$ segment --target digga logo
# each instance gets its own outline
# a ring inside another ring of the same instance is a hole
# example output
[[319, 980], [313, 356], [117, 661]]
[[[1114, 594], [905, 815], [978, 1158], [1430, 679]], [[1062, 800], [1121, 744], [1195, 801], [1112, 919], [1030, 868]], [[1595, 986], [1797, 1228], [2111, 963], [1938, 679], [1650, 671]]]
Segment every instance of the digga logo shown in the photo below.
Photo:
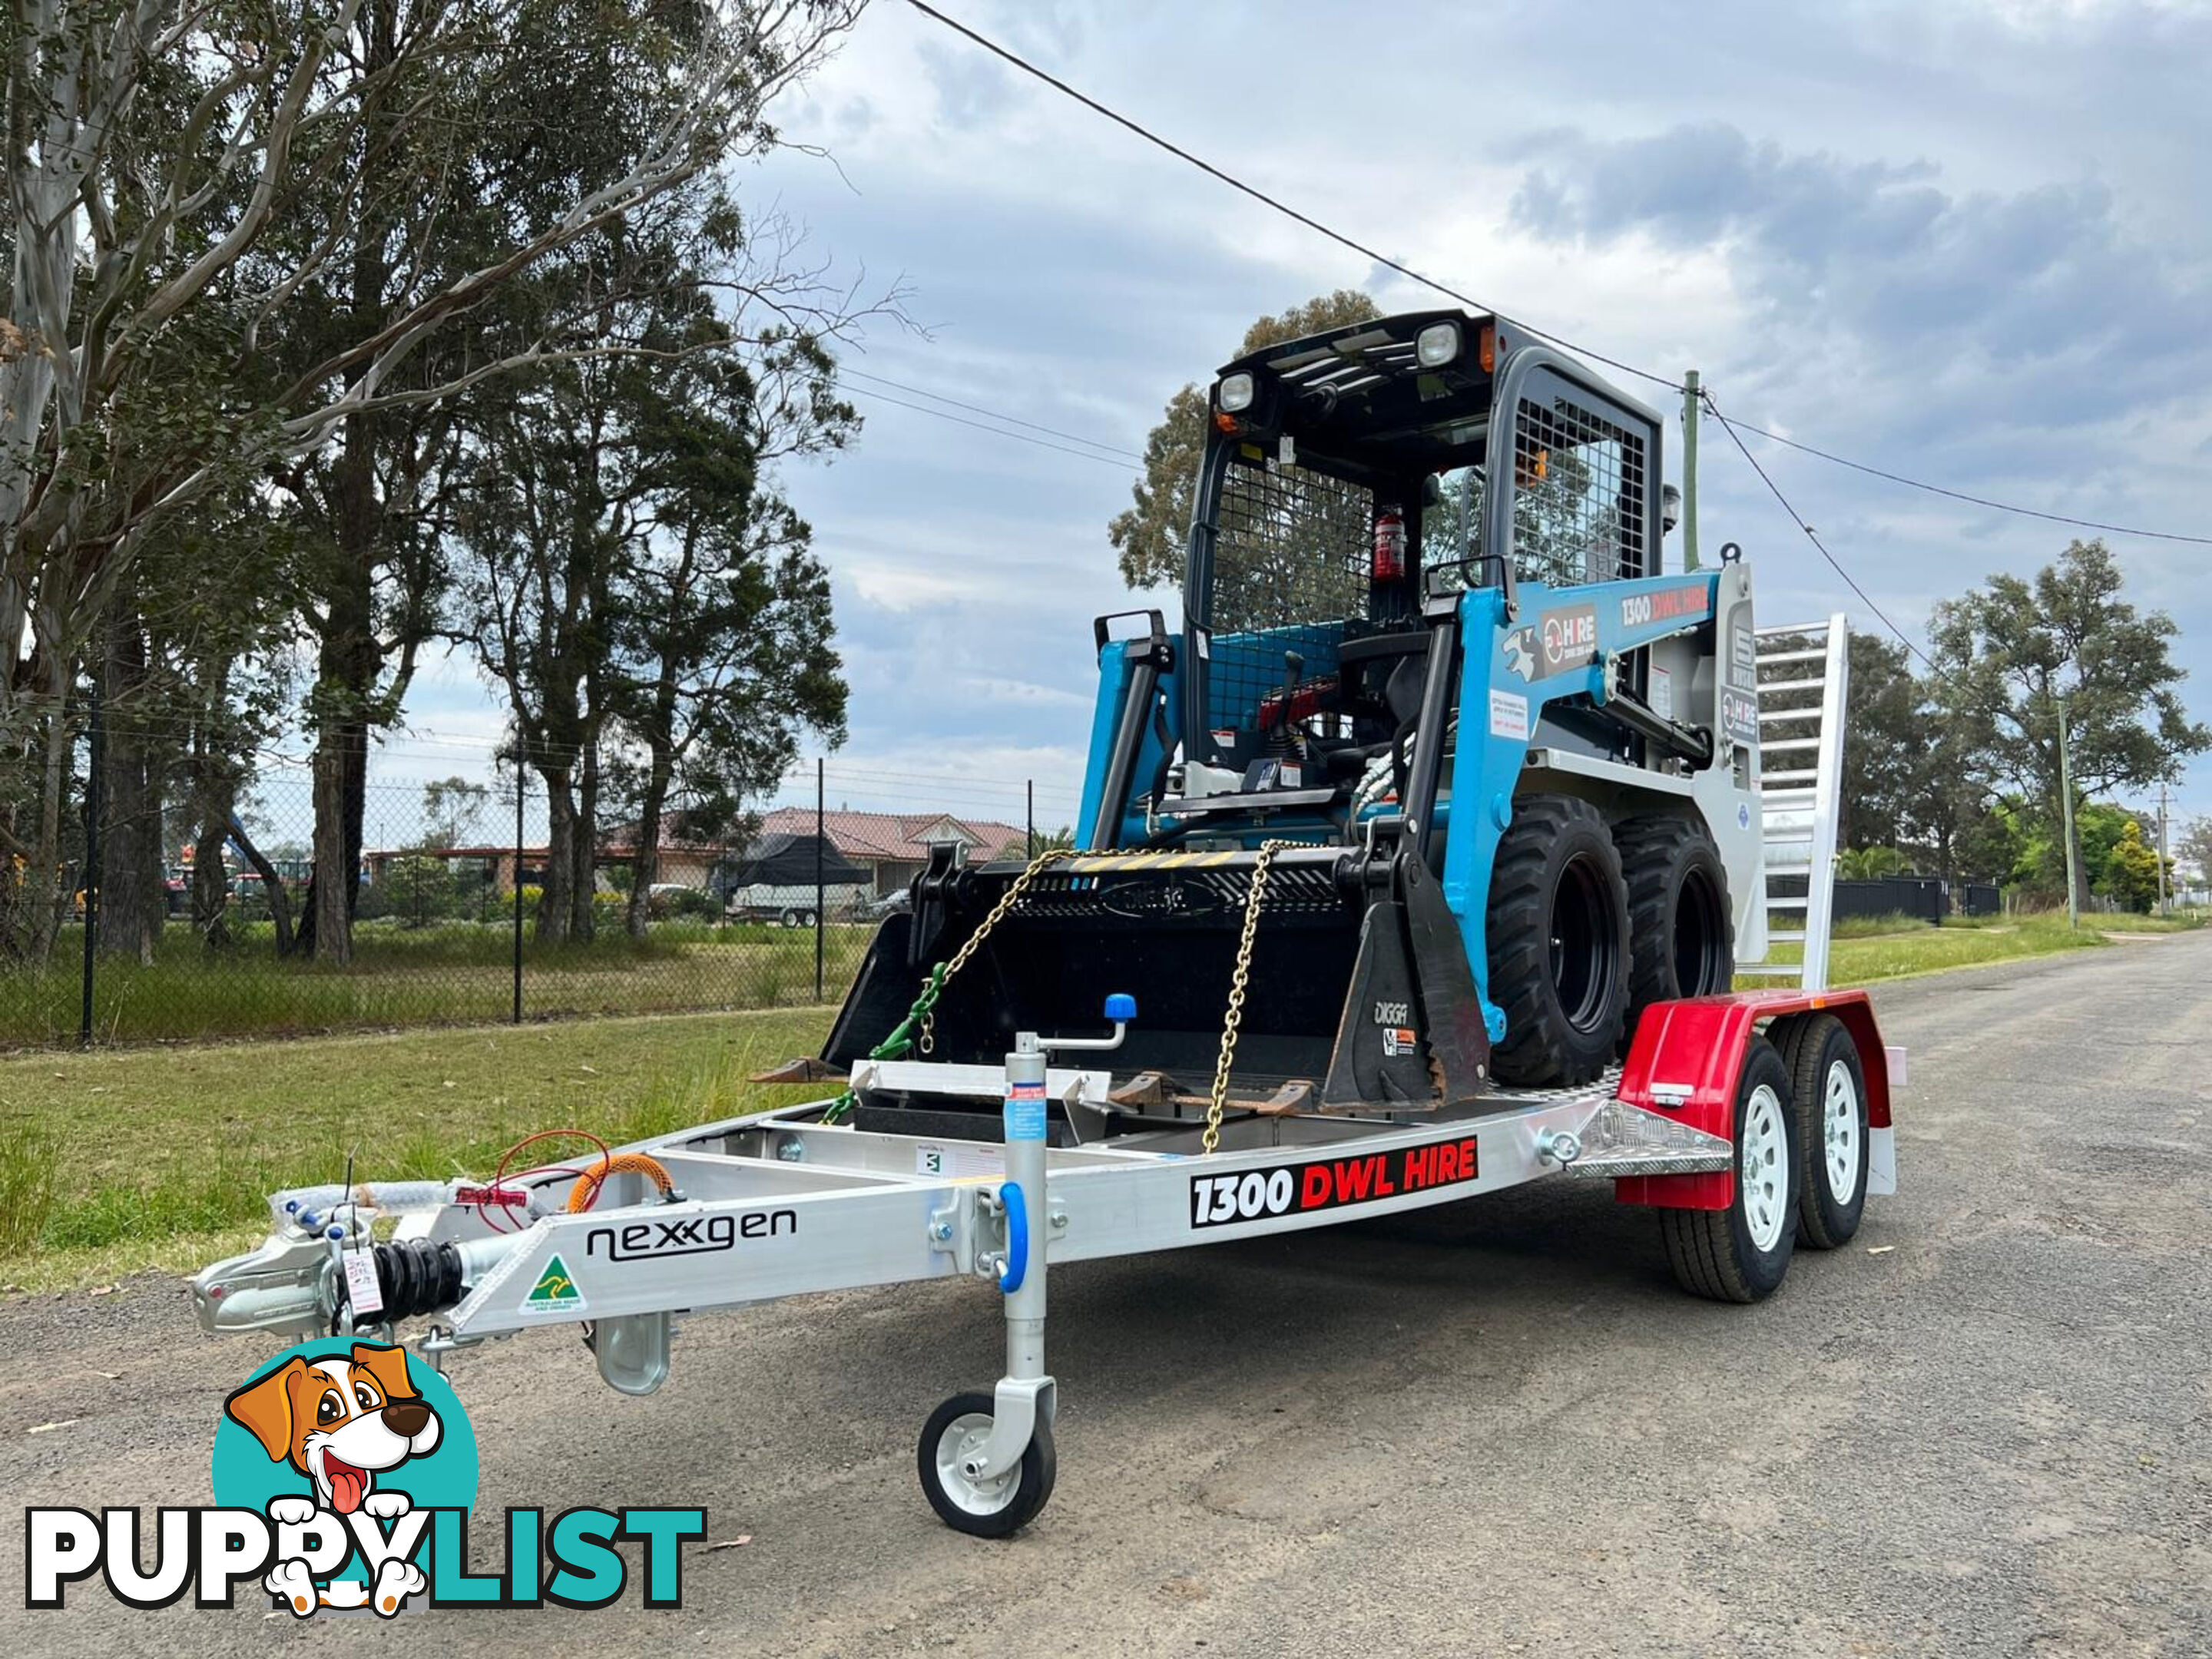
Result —
[[[477, 1447], [465, 1413], [446, 1378], [400, 1346], [332, 1338], [298, 1346], [275, 1358], [227, 1397], [214, 1435], [213, 1506], [161, 1508], [155, 1516], [152, 1569], [142, 1569], [141, 1516], [137, 1509], [33, 1508], [27, 1512], [27, 1607], [62, 1608], [64, 1586], [100, 1574], [115, 1598], [138, 1607], [164, 1607], [191, 1592], [198, 1607], [228, 1607], [240, 1583], [258, 1583], [279, 1607], [304, 1620], [330, 1608], [392, 1617], [425, 1600], [433, 1607], [600, 1607], [622, 1596], [632, 1571], [616, 1545], [642, 1545], [643, 1603], [649, 1607], [681, 1607], [681, 1545], [705, 1537], [703, 1510], [568, 1508], [548, 1522], [538, 1508], [508, 1509], [502, 1533], [509, 1555], [503, 1572], [471, 1571], [465, 1522], [477, 1487]], [[530, 1296], [573, 1313], [582, 1296], [556, 1256]]]

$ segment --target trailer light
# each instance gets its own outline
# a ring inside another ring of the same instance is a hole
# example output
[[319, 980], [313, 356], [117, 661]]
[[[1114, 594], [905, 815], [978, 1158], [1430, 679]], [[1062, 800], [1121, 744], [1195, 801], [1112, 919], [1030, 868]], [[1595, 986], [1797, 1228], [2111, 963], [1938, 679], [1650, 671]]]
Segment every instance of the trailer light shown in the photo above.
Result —
[[1497, 335], [1495, 325], [1486, 323], [1480, 329], [1478, 337], [1478, 359], [1480, 368], [1485, 374], [1495, 374], [1497, 355]]
[[1217, 396], [1217, 405], [1222, 412], [1232, 414], [1245, 410], [1252, 405], [1255, 393], [1255, 378], [1249, 372], [1239, 372], [1224, 377], [1219, 383]]
[[1427, 325], [1419, 332], [1416, 341], [1416, 357], [1420, 367], [1430, 368], [1441, 368], [1459, 356], [1462, 346], [1461, 331], [1456, 322], [1446, 321]]

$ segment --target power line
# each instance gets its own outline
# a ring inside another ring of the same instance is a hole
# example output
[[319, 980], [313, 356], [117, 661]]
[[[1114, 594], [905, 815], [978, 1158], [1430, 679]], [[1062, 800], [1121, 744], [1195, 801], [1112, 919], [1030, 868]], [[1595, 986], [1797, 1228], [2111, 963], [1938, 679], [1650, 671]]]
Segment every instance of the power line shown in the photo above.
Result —
[[868, 380], [1004, 422], [1104, 451], [1140, 464], [1146, 459], [1140, 453], [1006, 415], [987, 407], [977, 405], [842, 364], [837, 372], [842, 376]]
[[1813, 527], [1804, 520], [1746, 445], [1735, 428], [1707, 395], [1704, 403], [1774, 497], [1830, 566], [1884, 624], [1932, 672], [1946, 679], [1949, 678], [1922, 648], [1878, 605], [1835, 556], [1826, 548]]
[[2212, 547], [2212, 537], [2177, 533], [2092, 520], [2024, 507], [1948, 488], [1854, 460], [1744, 422], [1736, 423], [1741, 429], [1834, 465], [1893, 483], [1984, 508], [2077, 527], [2143, 538]]
[[[1170, 141], [921, 0], [906, 0], [917, 11], [1153, 146], [1337, 244], [1477, 311], [1504, 317], [1505, 313], [1326, 224]], [[2075, 518], [1973, 495], [1849, 459], [1757, 427], [1743, 428], [1835, 465], [1905, 486], [1990, 509], [2112, 533], [2195, 545], [2212, 545], [2212, 538]], [[1620, 360], [1516, 319], [1509, 319], [1527, 333], [1626, 374], [1678, 392], [1685, 389], [1679, 380]]]
[[1101, 464], [1123, 472], [1138, 472], [1140, 469], [1093, 451], [1077, 448], [992, 425], [866, 388], [851, 388], [856, 395], [931, 416], [971, 428]]
[[[1249, 184], [1084, 93], [1022, 57], [921, 0], [907, 0], [915, 9], [1146, 142], [1258, 202], [1373, 262], [1455, 300], [1474, 310], [1503, 317], [1503, 313], [1366, 245]], [[1514, 319], [1523, 331], [1616, 369], [1679, 392], [1682, 389], [1679, 381], [1613, 358]]]

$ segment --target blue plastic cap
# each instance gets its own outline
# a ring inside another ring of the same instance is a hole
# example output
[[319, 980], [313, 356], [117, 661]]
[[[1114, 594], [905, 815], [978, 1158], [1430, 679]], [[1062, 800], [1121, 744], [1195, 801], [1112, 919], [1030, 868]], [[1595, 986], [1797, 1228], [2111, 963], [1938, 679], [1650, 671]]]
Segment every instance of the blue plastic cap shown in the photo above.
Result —
[[332, 1241], [342, 1241], [345, 1235], [343, 1226], [333, 1224], [327, 1229], [326, 1237]]
[[1104, 1006], [1104, 1017], [1109, 1022], [1123, 1023], [1134, 1021], [1139, 1015], [1135, 997], [1127, 994], [1113, 994], [1107, 997]]

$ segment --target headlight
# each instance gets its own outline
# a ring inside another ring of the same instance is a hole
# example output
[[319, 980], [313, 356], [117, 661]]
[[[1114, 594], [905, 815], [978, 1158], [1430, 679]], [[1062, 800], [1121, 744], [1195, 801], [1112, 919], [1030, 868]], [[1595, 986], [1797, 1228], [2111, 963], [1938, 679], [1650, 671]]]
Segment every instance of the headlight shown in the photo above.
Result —
[[1240, 372], [1226, 376], [1219, 382], [1217, 393], [1217, 406], [1224, 412], [1234, 414], [1249, 409], [1254, 402], [1255, 389], [1254, 376], [1249, 372]]
[[1462, 333], [1457, 322], [1446, 321], [1430, 325], [1422, 329], [1417, 337], [1416, 355], [1419, 366], [1426, 368], [1440, 368], [1452, 362], [1459, 356], [1462, 347]]

